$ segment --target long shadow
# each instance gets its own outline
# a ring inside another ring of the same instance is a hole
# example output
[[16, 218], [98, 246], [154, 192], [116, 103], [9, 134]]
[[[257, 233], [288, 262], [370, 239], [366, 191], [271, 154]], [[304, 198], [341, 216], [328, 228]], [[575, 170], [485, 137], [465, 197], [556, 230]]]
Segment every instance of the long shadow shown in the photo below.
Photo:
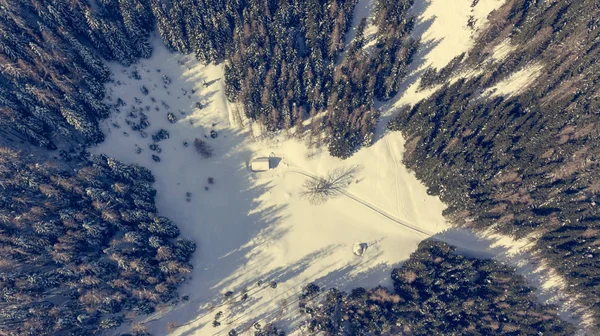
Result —
[[[400, 86], [398, 93], [393, 98], [386, 102], [377, 102], [376, 107], [381, 111], [381, 115], [379, 119], [376, 133], [374, 139], [375, 142], [379, 141], [387, 132], [387, 126], [390, 120], [395, 116], [395, 112], [401, 107], [396, 106], [397, 104], [410, 87], [418, 81], [425, 70], [423, 67], [426, 63], [428, 54], [441, 43], [442, 39], [437, 39], [425, 42], [422, 42], [409, 68], [409, 74], [403, 81]], [[432, 25], [434, 18], [428, 20], [427, 25]]]
[[[283, 283], [300, 275], [313, 264], [327, 257], [342, 246], [332, 245], [327, 247], [309, 254], [292, 264], [280, 267], [261, 275], [259, 279], [261, 284], [248, 281], [237, 286], [237, 289], [246, 289], [245, 293], [247, 293], [249, 298], [242, 300], [242, 295], [235, 295], [233, 300], [225, 300], [221, 298], [221, 302], [219, 306], [228, 305], [228, 314], [223, 318], [221, 322], [229, 327], [221, 332], [216, 332], [215, 335], [224, 335], [231, 329], [236, 329], [238, 333], [250, 329], [255, 322], [259, 321], [264, 324], [264, 321], [272, 321], [284, 314], [283, 310], [292, 309], [298, 294], [303, 286], [309, 282], [307, 281], [299, 283], [272, 297], [262, 300], [263, 296], [267, 294], [267, 292], [276, 290], [271, 287], [271, 283]], [[194, 334], [201, 326], [185, 331], [182, 335], [190, 336]], [[264, 306], [277, 304], [280, 309], [271, 309], [264, 312]]]
[[411, 8], [411, 13], [417, 20], [410, 35], [414, 38], [421, 40], [421, 44], [409, 67], [408, 76], [402, 82], [398, 92], [393, 98], [386, 102], [376, 101], [376, 108], [381, 111], [377, 127], [374, 138], [374, 142], [379, 141], [387, 132], [387, 126], [389, 122], [393, 117], [398, 109], [397, 102], [401, 99], [408, 89], [418, 81], [424, 70], [423, 67], [426, 64], [429, 53], [441, 43], [442, 39], [436, 39], [424, 41], [424, 36], [437, 18], [436, 16], [428, 18], [423, 18], [424, 14], [431, 3], [430, 1], [416, 1]]
[[[214, 310], [225, 292], [232, 289], [232, 283], [236, 281], [236, 274], [244, 273], [253, 268], [259, 269], [267, 265], [271, 260], [261, 259], [253, 264], [249, 263], [255, 258], [255, 250], [261, 250], [265, 245], [278, 240], [286, 234], [289, 229], [281, 225], [283, 218], [281, 214], [286, 206], [264, 206], [258, 199], [272, 187], [266, 183], [256, 184], [251, 181], [250, 172], [246, 170], [244, 162], [252, 153], [246, 149], [230, 153], [231, 147], [244, 141], [245, 135], [226, 129], [219, 129], [219, 139], [209, 139], [216, 153], [228, 153], [208, 160], [191, 169], [197, 172], [189, 172], [190, 167], [178, 167], [176, 159], [170, 160], [167, 154], [162, 154], [165, 158], [162, 162], [173, 162], [173, 167], [168, 170], [181, 172], [189, 177], [181, 182], [190, 182], [189, 176], [205, 182], [209, 176], [216, 181], [214, 185], [207, 185], [210, 189], [206, 191], [202, 190], [202, 184], [195, 183], [190, 209], [179, 209], [180, 214], [168, 213], [168, 217], [177, 221], [184, 236], [197, 242], [198, 248], [191, 261], [194, 267], [188, 283], [181, 288], [180, 295], [189, 295], [191, 300], [171, 309], [162, 321], [172, 322], [178, 325], [185, 325], [197, 321], [206, 314]], [[165, 196], [160, 189], [157, 198], [157, 203], [170, 203], [160, 199]], [[196, 223], [183, 223], [187, 218], [200, 218]], [[211, 173], [203, 173], [203, 167], [208, 167]], [[206, 129], [210, 127], [211, 123], [201, 127]], [[200, 215], [192, 215], [198, 211]], [[159, 318], [164, 316], [153, 316]]]
[[356, 35], [356, 29], [360, 22], [363, 17], [369, 17], [372, 13], [374, 5], [374, 1], [370, 0], [359, 0], [354, 9], [353, 13], [353, 17], [352, 24], [350, 29], [347, 33], [344, 39], [345, 41], [346, 48], [348, 47]]
[[[423, 16], [431, 4], [431, 0], [421, 0], [419, 1], [415, 1], [410, 9], [410, 13], [413, 17], [420, 18]], [[413, 29], [412, 34], [413, 37], [421, 37], [429, 27], [428, 25], [423, 25], [430, 20], [419, 20]]]
[[[404, 261], [399, 262], [392, 265], [383, 263], [373, 264], [379, 255], [379, 253], [367, 255], [363, 257], [357, 257], [355, 261], [333, 271], [321, 277], [313, 279], [311, 282], [319, 286], [322, 290], [321, 295], [324, 295], [328, 289], [334, 288], [339, 290], [348, 292], [355, 288], [361, 287], [366, 288], [371, 288], [381, 286], [392, 288], [393, 284], [390, 275], [392, 270], [401, 266]], [[291, 331], [299, 329], [305, 318], [289, 314], [280, 318], [272, 317], [276, 325]], [[288, 300], [288, 305], [291, 305], [290, 309], [298, 309], [299, 297], [299, 292], [292, 300]], [[362, 272], [356, 273], [356, 269], [364, 268], [368, 264], [368, 270]]]
[[[456, 247], [455, 253], [475, 258], [494, 259], [509, 266], [514, 267], [517, 273], [525, 278], [529, 286], [533, 288], [539, 302], [543, 304], [557, 305], [561, 318], [576, 325], [583, 326], [582, 317], [585, 311], [574, 311], [556, 299], [556, 291], [544, 287], [545, 283], [552, 280], [548, 269], [538, 263], [539, 258], [532, 252], [522, 248], [517, 252], [511, 249], [511, 245], [504, 245], [500, 239], [487, 237], [477, 234], [470, 230], [466, 229], [453, 228], [435, 235], [428, 239], [443, 241]], [[383, 286], [393, 291], [393, 285], [390, 275], [391, 270], [400, 267], [405, 261], [392, 265], [378, 264], [364, 272], [353, 274], [353, 270], [360, 269], [363, 264], [371, 265], [377, 257], [376, 254], [364, 259], [358, 258], [355, 263], [348, 264], [312, 281], [323, 289], [320, 295], [324, 295], [327, 289], [332, 288], [348, 292], [356, 287], [371, 288]], [[304, 318], [288, 317], [278, 320], [278, 326], [283, 326], [294, 330], [298, 328]], [[297, 305], [297, 300], [288, 300], [288, 304], [292, 302]]]

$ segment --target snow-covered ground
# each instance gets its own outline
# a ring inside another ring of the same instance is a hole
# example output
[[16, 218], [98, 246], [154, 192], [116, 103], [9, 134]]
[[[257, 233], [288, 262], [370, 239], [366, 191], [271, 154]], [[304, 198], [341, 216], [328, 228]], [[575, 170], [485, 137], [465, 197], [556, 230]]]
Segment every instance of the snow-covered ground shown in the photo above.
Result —
[[[190, 300], [146, 318], [147, 326], [157, 335], [165, 334], [169, 323], [175, 326], [170, 332], [175, 335], [226, 335], [233, 327], [239, 331], [248, 330], [255, 321], [264, 325], [272, 321], [290, 331], [298, 325], [297, 294], [303, 285], [313, 281], [322, 286], [347, 290], [358, 286], [369, 287], [390, 282], [390, 270], [404, 261], [423, 239], [432, 236], [458, 246], [465, 252], [479, 256], [494, 257], [515, 266], [536, 287], [542, 301], [560, 304], [562, 316], [578, 323], [571, 305], [563, 303], [562, 284], [537, 265], [526, 251], [526, 243], [488, 235], [483, 238], [465, 230], [450, 229], [441, 214], [445, 206], [438, 198], [427, 195], [426, 189], [402, 163], [404, 141], [400, 133], [384, 133], [387, 118], [383, 117], [377, 142], [344, 161], [329, 156], [326, 151], [308, 147], [304, 140], [290, 139], [282, 135], [269, 139], [256, 138], [249, 132], [230, 125], [232, 108], [223, 95], [223, 66], [201, 66], [190, 56], [171, 54], [157, 41], [153, 57], [129, 68], [113, 65], [114, 81], [108, 88], [109, 100], [114, 105], [120, 97], [126, 103], [103, 124], [107, 140], [91, 150], [96, 153], [103, 153], [128, 163], [137, 163], [151, 169], [156, 178], [157, 206], [160, 213], [176, 222], [184, 236], [197, 242], [198, 248], [192, 261], [194, 268], [189, 280], [179, 291]], [[483, 0], [471, 11], [470, 1], [432, 0], [425, 5], [417, 0], [419, 22], [415, 34], [422, 36], [426, 46], [421, 52], [406, 83], [406, 90], [395, 102], [381, 105], [384, 116], [391, 115], [397, 106], [413, 103], [426, 96], [427, 92], [416, 93], [416, 85], [421, 71], [428, 66], [442, 67], [455, 56], [469, 49], [471, 32], [464, 29], [470, 15], [476, 15], [477, 27], [483, 24], [488, 13], [502, 2], [497, 0]], [[301, 197], [302, 184], [313, 176], [333, 173], [342, 174], [344, 183], [336, 197], [321, 205], [313, 205]], [[270, 157], [274, 168], [267, 172], [255, 173], [248, 169], [250, 161], [258, 157]], [[214, 156], [205, 160], [195, 153], [193, 142], [198, 137], [214, 147]], [[126, 123], [138, 124], [143, 110], [150, 124], [144, 137]], [[162, 128], [171, 136], [159, 142], [160, 152], [151, 150], [152, 135]], [[368, 16], [372, 7], [372, 0], [362, 0], [359, 15]], [[368, 248], [362, 256], [353, 255], [354, 243], [367, 243]], [[214, 315], [223, 311], [219, 327], [212, 327]], [[172, 124], [167, 118], [167, 112], [173, 113], [178, 120]], [[226, 291], [235, 292], [229, 300], [224, 297]], [[137, 80], [131, 76], [136, 70], [142, 78]], [[142, 93], [142, 84], [149, 90], [147, 96]], [[154, 162], [152, 155], [158, 156], [161, 162]], [[211, 138], [211, 131], [217, 132], [217, 138]]]
[[[303, 285], [313, 280], [326, 287], [338, 287], [346, 290], [359, 286], [373, 286], [388, 282], [391, 269], [407, 258], [422, 239], [448, 228], [441, 213], [445, 206], [436, 198], [427, 195], [425, 187], [401, 164], [403, 140], [399, 133], [390, 134], [370, 148], [362, 150], [351, 158], [344, 161], [329, 156], [326, 151], [308, 149], [304, 142], [282, 136], [272, 139], [254, 139], [250, 134], [230, 127], [228, 113], [229, 107], [223, 95], [221, 66], [201, 66], [189, 57], [169, 54], [165, 48], [157, 44], [153, 58], [126, 69], [114, 65], [115, 81], [108, 91], [113, 104], [120, 98], [127, 104], [103, 124], [107, 140], [92, 151], [104, 153], [127, 163], [137, 163], [150, 168], [156, 177], [158, 211], [178, 223], [184, 237], [195, 240], [199, 247], [192, 261], [194, 268], [191, 279], [181, 290], [181, 295], [189, 295], [190, 300], [162, 314], [162, 318], [150, 324], [157, 334], [163, 334], [168, 321], [181, 326], [173, 334], [208, 335], [233, 328], [243, 329], [255, 322], [279, 321], [287, 327], [295, 323], [297, 294]], [[301, 197], [302, 184], [313, 175], [325, 175], [334, 171], [344, 175], [345, 184], [341, 193], [324, 204], [312, 205]], [[145, 131], [148, 138], [132, 130], [126, 121], [139, 122], [140, 114], [135, 118], [130, 114], [132, 107], [144, 109], [150, 125]], [[253, 158], [270, 156], [277, 167], [268, 172], [254, 173], [247, 168]], [[193, 142], [197, 137], [213, 145], [215, 153], [212, 158], [204, 159], [194, 152]], [[152, 135], [161, 129], [168, 130], [171, 138], [158, 142], [160, 153], [151, 150]], [[362, 258], [353, 254], [352, 249], [356, 242], [369, 244]], [[211, 323], [217, 311], [223, 311], [222, 326], [215, 329]], [[227, 290], [235, 293], [235, 302], [225, 303], [223, 295]], [[166, 117], [168, 112], [173, 112], [179, 121], [171, 124]], [[142, 76], [141, 81], [130, 77], [135, 69]], [[164, 85], [162, 75], [172, 78], [172, 83]], [[249, 299], [239, 301], [244, 290], [248, 291]], [[149, 88], [148, 96], [141, 93], [142, 84]], [[196, 102], [207, 104], [202, 110], [195, 107]], [[209, 135], [213, 129], [219, 134], [215, 140]], [[276, 289], [268, 286], [271, 281], [277, 281]], [[160, 162], [154, 162], [151, 155], [158, 155]], [[214, 184], [208, 184], [208, 177], [214, 178]]]

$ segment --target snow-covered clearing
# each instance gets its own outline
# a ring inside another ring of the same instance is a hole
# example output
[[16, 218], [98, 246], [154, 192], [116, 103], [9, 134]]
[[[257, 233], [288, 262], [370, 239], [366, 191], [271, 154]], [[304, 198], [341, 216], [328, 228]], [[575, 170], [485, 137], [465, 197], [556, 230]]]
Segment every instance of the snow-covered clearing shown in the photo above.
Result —
[[[250, 132], [231, 126], [231, 108], [223, 93], [223, 66], [201, 66], [190, 56], [170, 54], [160, 43], [156, 43], [153, 57], [129, 68], [112, 65], [115, 82], [108, 87], [109, 101], [115, 105], [119, 97], [126, 103], [103, 124], [107, 141], [91, 150], [96, 153], [103, 153], [128, 163], [136, 163], [151, 169], [156, 178], [156, 203], [160, 213], [176, 222], [184, 236], [197, 242], [198, 249], [192, 261], [194, 271], [179, 293], [190, 297], [168, 310], [156, 313], [145, 320], [151, 331], [158, 335], [165, 334], [168, 322], [178, 327], [170, 332], [175, 335], [226, 335], [233, 327], [239, 332], [248, 329], [257, 321], [264, 325], [272, 321], [290, 331], [298, 326], [297, 295], [303, 285], [313, 281], [322, 286], [347, 290], [359, 286], [367, 287], [389, 283], [389, 272], [406, 259], [422, 240], [430, 236], [446, 241], [478, 256], [494, 257], [512, 264], [535, 285], [542, 301], [561, 304], [561, 316], [571, 319], [571, 305], [563, 304], [561, 290], [543, 289], [553, 278], [537, 267], [520, 242], [477, 237], [469, 231], [450, 229], [441, 214], [445, 206], [438, 198], [427, 195], [426, 189], [402, 163], [404, 141], [400, 133], [387, 133], [383, 131], [395, 107], [416, 102], [431, 92], [416, 92], [419, 75], [428, 66], [442, 67], [454, 57], [470, 48], [471, 31], [465, 28], [470, 15], [477, 15], [476, 27], [483, 24], [488, 13], [502, 3], [498, 0], [481, 0], [471, 12], [471, 1], [433, 0], [427, 3], [418, 1], [415, 8], [419, 21], [414, 33], [425, 43], [406, 82], [405, 89], [395, 102], [381, 105], [383, 116], [377, 141], [372, 147], [363, 149], [346, 161], [330, 157], [327, 152], [307, 147], [304, 140], [288, 139], [283, 135], [266, 139], [255, 139]], [[323, 204], [313, 205], [301, 197], [302, 184], [313, 176], [323, 176], [333, 172], [342, 176], [345, 182], [336, 197]], [[274, 168], [267, 172], [253, 174], [248, 167], [251, 159], [270, 156]], [[214, 156], [205, 160], [195, 153], [193, 142], [196, 137], [207, 142], [214, 148]], [[142, 108], [150, 124], [145, 138], [126, 123], [139, 123]], [[161, 152], [150, 150], [152, 136], [160, 129], [168, 130], [170, 137], [157, 143]], [[362, 0], [360, 15], [367, 16], [372, 8], [372, 0]], [[355, 243], [368, 243], [362, 257], [352, 253]], [[214, 315], [223, 311], [220, 327], [212, 327]], [[167, 112], [173, 113], [178, 120], [171, 124], [167, 118]], [[131, 76], [136, 69], [142, 78], [137, 80]], [[226, 291], [235, 292], [230, 299], [224, 299]], [[142, 93], [142, 84], [148, 89], [148, 96]], [[161, 162], [154, 162], [152, 155], [158, 156]], [[211, 138], [211, 131], [217, 132], [217, 138]]]
[[511, 44], [510, 39], [506, 39], [496, 46], [494, 48], [492, 54], [492, 59], [495, 61], [499, 61], [504, 59], [515, 47]]
[[[194, 268], [191, 279], [181, 290], [181, 295], [189, 295], [189, 301], [150, 318], [159, 320], [149, 324], [157, 334], [163, 334], [168, 321], [181, 326], [173, 334], [208, 335], [236, 328], [241, 331], [256, 321], [278, 321], [288, 328], [296, 322], [296, 295], [303, 285], [313, 280], [323, 286], [349, 289], [359, 286], [374, 286], [388, 281], [390, 270], [408, 257], [422, 239], [447, 228], [441, 213], [445, 206], [436, 198], [427, 195], [425, 187], [401, 164], [403, 140], [399, 133], [389, 134], [384, 140], [344, 161], [329, 156], [326, 151], [308, 148], [303, 142], [281, 136], [274, 139], [253, 140], [249, 134], [230, 127], [227, 104], [222, 89], [222, 66], [200, 66], [189, 57], [170, 54], [158, 43], [153, 58], [126, 69], [114, 65], [115, 83], [108, 88], [112, 103], [121, 98], [127, 104], [103, 124], [107, 140], [92, 151], [104, 153], [128, 163], [137, 163], [150, 168], [156, 177], [158, 211], [178, 223], [183, 235], [196, 241], [199, 248], [192, 261]], [[321, 205], [312, 205], [300, 197], [301, 186], [308, 176], [324, 175], [337, 170], [349, 183], [338, 196]], [[137, 123], [140, 117], [134, 118], [129, 114], [133, 106], [144, 109], [150, 125], [145, 138], [128, 126], [127, 119]], [[265, 173], [253, 173], [247, 168], [251, 158], [272, 156], [277, 167]], [[215, 155], [205, 160], [194, 152], [194, 138], [204, 139], [214, 147]], [[159, 142], [160, 153], [150, 150], [151, 138], [161, 128], [170, 132], [170, 138]], [[361, 258], [353, 254], [353, 245], [358, 242], [369, 244]], [[218, 311], [224, 311], [221, 328], [212, 328], [212, 320]], [[226, 304], [222, 294], [230, 290], [235, 293], [233, 302]], [[179, 121], [172, 124], [167, 119], [167, 112], [173, 112]], [[137, 69], [143, 80], [131, 79], [131, 72]], [[162, 75], [172, 78], [172, 83], [164, 85]], [[216, 140], [210, 137], [211, 130], [218, 131]], [[142, 94], [142, 84], [148, 88], [149, 95]], [[249, 299], [239, 301], [245, 289]], [[196, 109], [195, 102], [206, 104], [202, 109]], [[160, 162], [153, 162], [152, 155], [160, 156]], [[277, 281], [276, 289], [269, 286], [271, 281]], [[214, 177], [214, 185], [207, 182], [208, 177]]]

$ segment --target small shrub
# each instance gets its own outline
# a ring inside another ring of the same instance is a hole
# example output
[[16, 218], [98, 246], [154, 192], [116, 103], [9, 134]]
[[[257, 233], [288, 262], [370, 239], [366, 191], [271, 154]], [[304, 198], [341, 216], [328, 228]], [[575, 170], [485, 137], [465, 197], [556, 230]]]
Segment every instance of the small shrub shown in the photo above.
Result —
[[154, 142], [158, 142], [169, 138], [170, 136], [169, 132], [163, 129], [161, 129], [153, 135], [152, 134], [152, 138]]
[[194, 146], [198, 154], [199, 154], [204, 158], [208, 158], [212, 156], [213, 154], [213, 149], [208, 143], [203, 140], [196, 138], [194, 141]]
[[214, 184], [214, 178], [212, 177], [208, 177], [207, 181], [208, 181], [209, 184]]

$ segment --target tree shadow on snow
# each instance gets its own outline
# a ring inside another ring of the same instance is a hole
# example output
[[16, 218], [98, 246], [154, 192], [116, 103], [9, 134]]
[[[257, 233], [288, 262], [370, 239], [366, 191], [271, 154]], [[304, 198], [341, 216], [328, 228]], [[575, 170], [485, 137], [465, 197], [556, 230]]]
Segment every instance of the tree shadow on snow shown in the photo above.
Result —
[[[387, 127], [390, 120], [395, 116], [397, 112], [402, 106], [398, 106], [399, 102], [410, 87], [416, 84], [425, 70], [424, 66], [427, 62], [427, 58], [430, 52], [436, 48], [441, 43], [443, 39], [433, 39], [433, 40], [422, 42], [409, 67], [408, 75], [405, 78], [400, 85], [399, 91], [393, 98], [386, 102], [376, 102], [376, 106], [381, 112], [378, 122], [377, 128], [374, 139], [375, 142], [379, 141], [387, 132]], [[423, 22], [416, 25], [418, 26], [423, 25], [422, 31], [426, 31], [429, 28], [435, 19], [436, 18], [431, 18]], [[416, 37], [419, 35], [412, 35]]]
[[415, 17], [416, 21], [411, 34], [413, 38], [421, 40], [421, 44], [409, 66], [408, 74], [401, 83], [398, 93], [393, 98], [386, 102], [377, 101], [375, 105], [381, 112], [374, 138], [374, 142], [379, 141], [387, 132], [387, 126], [389, 122], [401, 106], [397, 106], [400, 100], [409, 88], [416, 83], [420, 78], [425, 69], [423, 68], [427, 61], [429, 53], [439, 45], [443, 39], [439, 38], [437, 39], [425, 40], [425, 34], [436, 20], [436, 15], [425, 19], [424, 15], [427, 9], [431, 5], [431, 1], [416, 1], [410, 9], [411, 15]]
[[[181, 236], [194, 240], [198, 247], [191, 261], [194, 268], [187, 283], [183, 285], [179, 291], [180, 295], [189, 295], [190, 301], [181, 304], [162, 314], [152, 316], [152, 320], [164, 317], [160, 323], [174, 322], [178, 326], [192, 323], [215, 310], [223, 299], [223, 294], [230, 290], [236, 291], [251, 284], [233, 285], [237, 275], [264, 268], [270, 262], [269, 258], [257, 258], [257, 255], [267, 248], [271, 243], [280, 239], [290, 230], [282, 224], [284, 218], [282, 213], [287, 206], [266, 206], [258, 199], [272, 188], [269, 183], [256, 183], [253, 179], [253, 173], [247, 170], [245, 163], [252, 153], [246, 149], [230, 150], [237, 144], [241, 143], [246, 135], [227, 129], [219, 129], [219, 138], [206, 140], [214, 147], [215, 153], [225, 153], [206, 160], [198, 158], [198, 165], [190, 168], [195, 172], [189, 173], [190, 167], [176, 167], [176, 161], [165, 158], [164, 162], [174, 161], [171, 170], [192, 177], [185, 188], [194, 188], [191, 201], [186, 209], [178, 209], [178, 214], [167, 213], [168, 217], [177, 222], [181, 230]], [[202, 189], [209, 176], [215, 180], [214, 185], [206, 183], [207, 190]], [[161, 197], [166, 197], [158, 190], [157, 203]], [[187, 219], [196, 219], [195, 223], [183, 222]]]
[[[239, 290], [238, 275], [263, 268], [271, 261], [258, 254], [287, 233], [290, 228], [283, 225], [285, 206], [265, 204], [261, 199], [273, 186], [256, 179], [256, 175], [247, 169], [246, 163], [253, 153], [244, 145], [247, 135], [243, 132], [229, 128], [223, 120], [228, 120], [225, 107], [216, 94], [221, 88], [216, 81], [208, 88], [202, 84], [221, 77], [219, 68], [197, 68], [183, 55], [166, 54], [134, 66], [127, 71], [150, 69], [154, 71], [142, 72], [143, 82], [133, 80], [121, 71], [115, 74], [124, 84], [114, 89], [115, 99], [122, 98], [129, 105], [143, 106], [164, 104], [159, 110], [150, 109], [146, 112], [149, 124], [145, 130], [146, 136], [126, 128], [116, 130], [114, 124], [126, 125], [127, 115], [114, 111], [104, 125], [107, 138], [98, 150], [129, 164], [139, 164], [150, 169], [155, 177], [156, 203], [159, 214], [167, 217], [177, 224], [181, 232], [180, 237], [193, 240], [198, 246], [190, 261], [194, 268], [178, 291], [180, 296], [190, 296], [188, 301], [181, 301], [142, 319], [150, 329], [159, 334], [165, 334], [165, 325], [170, 322], [180, 325], [197, 321], [198, 315], [210, 311], [227, 290]], [[196, 138], [202, 138], [214, 151], [212, 157], [204, 158], [197, 154], [192, 144]], [[148, 136], [162, 129], [166, 130], [170, 135], [156, 143]], [[212, 101], [199, 111], [194, 104], [200, 99]], [[140, 86], [145, 83], [150, 91], [148, 95], [138, 94]], [[167, 117], [167, 112], [171, 112], [181, 119], [173, 123]], [[150, 82], [162, 83], [163, 80], [169, 82], [165, 90], [162, 85], [152, 86]], [[151, 145], [159, 145], [160, 151], [149, 149]], [[174, 94], [181, 92], [185, 96], [178, 100]], [[214, 137], [208, 136], [212, 131], [219, 134]], [[134, 102], [136, 95], [142, 102]]]
[[[303, 287], [313, 282], [324, 289], [335, 288], [342, 290], [349, 291], [353, 288], [360, 286], [367, 288], [382, 285], [391, 286], [390, 271], [400, 265], [372, 264], [380, 255], [379, 251], [362, 257], [358, 257], [353, 261], [344, 265], [338, 261], [323, 265], [319, 271], [327, 269], [334, 270], [325, 275], [308, 277], [295, 285], [287, 287], [281, 292], [263, 302], [258, 298], [254, 302], [260, 302], [259, 306], [247, 305], [239, 301], [235, 302], [236, 307], [230, 310], [232, 318], [223, 320], [228, 327], [214, 335], [227, 335], [228, 330], [235, 329], [239, 334], [250, 330], [255, 322], [259, 322], [263, 326], [269, 323], [273, 323], [279, 328], [291, 332], [299, 327], [303, 319], [298, 317], [298, 310], [299, 296]], [[300, 260], [288, 266], [278, 268], [264, 275], [264, 283], [262, 287], [251, 284], [250, 297], [260, 297], [264, 291], [274, 291], [268, 286], [271, 281], [276, 281], [285, 285], [285, 281], [299, 276], [308, 268], [316, 262], [328, 256], [335, 251], [345, 247], [340, 245], [331, 245], [321, 250], [311, 253]], [[189, 336], [194, 335], [194, 330], [186, 331], [184, 335]], [[357, 272], [356, 269], [364, 269], [368, 265], [368, 271]], [[273, 309], [264, 309], [265, 305], [273, 306]]]

